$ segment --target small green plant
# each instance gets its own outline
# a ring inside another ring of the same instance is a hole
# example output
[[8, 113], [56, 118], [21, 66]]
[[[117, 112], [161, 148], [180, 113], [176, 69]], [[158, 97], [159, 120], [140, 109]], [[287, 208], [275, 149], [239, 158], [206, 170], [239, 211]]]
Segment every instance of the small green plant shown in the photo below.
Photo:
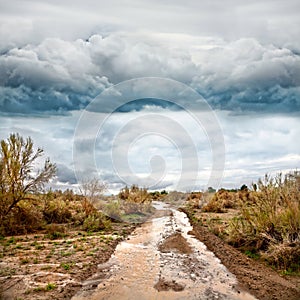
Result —
[[13, 236], [7, 240], [7, 245], [14, 244], [16, 243], [14, 242], [16, 242], [14, 237]]
[[7, 276], [9, 277], [15, 275], [16, 271], [16, 269], [14, 268], [5, 267], [1, 269], [0, 270], [0, 276]]
[[28, 258], [25, 258], [21, 259], [20, 263], [23, 264], [28, 264], [29, 263], [29, 259]]
[[294, 276], [300, 276], [300, 266], [299, 264], [295, 264], [293, 265], [289, 268], [286, 270], [281, 271], [282, 276], [283, 275]]
[[257, 253], [249, 250], [247, 250], [245, 251], [245, 255], [246, 255], [251, 258], [255, 259], [259, 259], [260, 257], [261, 256]]
[[61, 251], [60, 255], [62, 256], [60, 257], [67, 257], [72, 255], [72, 252], [67, 252]]
[[52, 283], [48, 283], [46, 286], [45, 290], [48, 291], [54, 290], [56, 288], [56, 284]]
[[61, 267], [65, 270], [67, 271], [71, 269], [71, 267], [75, 264], [73, 263], [61, 263]]
[[51, 233], [49, 233], [48, 232], [47, 237], [52, 240], [61, 238], [65, 237], [65, 234], [60, 232], [55, 231]]
[[35, 258], [33, 261], [34, 264], [38, 264], [39, 262], [38, 258]]
[[35, 292], [40, 292], [45, 290], [45, 288], [41, 286], [39, 286], [35, 288], [32, 290]]
[[45, 246], [40, 244], [36, 244], [35, 247], [36, 250], [41, 250], [45, 248]]

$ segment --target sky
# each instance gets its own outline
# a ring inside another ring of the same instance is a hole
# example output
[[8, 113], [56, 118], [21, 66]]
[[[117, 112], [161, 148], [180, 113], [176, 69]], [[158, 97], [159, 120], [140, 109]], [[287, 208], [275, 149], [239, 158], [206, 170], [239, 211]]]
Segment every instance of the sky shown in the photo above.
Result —
[[0, 0], [0, 139], [5, 139], [14, 131], [26, 137], [31, 136], [36, 146], [42, 147], [47, 155], [58, 167], [57, 175], [50, 185], [54, 188], [76, 188], [81, 181], [95, 177], [107, 183], [109, 192], [115, 193], [125, 185], [138, 184], [152, 190], [160, 189], [189, 191], [205, 189], [209, 186], [233, 188], [256, 181], [266, 173], [274, 174], [300, 168], [300, 144], [298, 140], [300, 128], [300, 3], [296, 0], [243, 1], [239, 0], [217, 1], [168, 0], [80, 1], [49, 1]]

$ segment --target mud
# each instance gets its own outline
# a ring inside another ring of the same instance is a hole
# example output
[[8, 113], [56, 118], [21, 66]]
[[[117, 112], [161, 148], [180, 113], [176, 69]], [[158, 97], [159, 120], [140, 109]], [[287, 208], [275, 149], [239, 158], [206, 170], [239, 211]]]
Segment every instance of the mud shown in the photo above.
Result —
[[176, 282], [175, 280], [171, 281], [166, 281], [165, 279], [161, 279], [155, 284], [154, 288], [158, 290], [159, 291], [169, 291], [171, 288], [174, 291], [180, 291], [184, 290], [185, 286]]
[[[100, 275], [103, 269], [103, 265], [99, 265], [99, 273], [94, 275], [98, 282], [91, 278], [84, 284], [86, 288], [81, 290], [74, 296], [72, 300], [89, 299], [206, 299], [256, 299], [248, 293], [236, 291], [237, 282], [236, 277], [231, 273], [227, 269], [213, 253], [207, 250], [206, 246], [187, 233], [193, 230], [185, 214], [167, 207], [167, 206], [157, 203], [157, 213], [150, 222], [144, 224], [135, 230], [128, 240], [119, 244], [114, 254], [104, 267], [108, 270], [104, 279]], [[95, 283], [99, 283], [95, 289]]]
[[174, 251], [183, 254], [190, 254], [193, 252], [191, 247], [190, 246], [187, 242], [185, 238], [179, 233], [174, 233], [174, 234], [165, 239], [162, 244], [158, 246], [159, 251], [164, 252], [164, 253]]

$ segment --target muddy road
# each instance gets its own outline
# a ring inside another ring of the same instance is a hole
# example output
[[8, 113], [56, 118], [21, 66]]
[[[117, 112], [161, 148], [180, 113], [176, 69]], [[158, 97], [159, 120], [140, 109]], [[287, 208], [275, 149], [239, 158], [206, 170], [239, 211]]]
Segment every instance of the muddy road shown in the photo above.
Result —
[[127, 240], [120, 243], [117, 247], [114, 254], [107, 263], [98, 266], [98, 272], [83, 283], [81, 290], [72, 298], [73, 300], [90, 299], [209, 299], [256, 299], [255, 297], [238, 289], [236, 277], [226, 269], [212, 252], [208, 251], [205, 245], [188, 233], [193, 229], [185, 213], [173, 209], [166, 204], [153, 203], [157, 210], [153, 218], [136, 229]]

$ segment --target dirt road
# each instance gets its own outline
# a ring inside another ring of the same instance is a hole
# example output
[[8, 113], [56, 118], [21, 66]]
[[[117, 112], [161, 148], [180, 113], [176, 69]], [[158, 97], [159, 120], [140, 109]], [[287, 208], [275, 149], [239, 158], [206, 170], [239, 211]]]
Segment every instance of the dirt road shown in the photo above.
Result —
[[226, 269], [215, 255], [207, 249], [205, 245], [188, 233], [193, 229], [185, 213], [172, 209], [165, 204], [155, 203], [157, 210], [155, 216], [148, 222], [137, 228], [129, 238], [118, 245], [114, 254], [108, 262], [98, 266], [98, 272], [91, 278], [84, 282], [81, 290], [72, 298], [73, 300], [88, 299], [205, 299], [256, 299], [255, 297], [238, 289], [236, 277]]

